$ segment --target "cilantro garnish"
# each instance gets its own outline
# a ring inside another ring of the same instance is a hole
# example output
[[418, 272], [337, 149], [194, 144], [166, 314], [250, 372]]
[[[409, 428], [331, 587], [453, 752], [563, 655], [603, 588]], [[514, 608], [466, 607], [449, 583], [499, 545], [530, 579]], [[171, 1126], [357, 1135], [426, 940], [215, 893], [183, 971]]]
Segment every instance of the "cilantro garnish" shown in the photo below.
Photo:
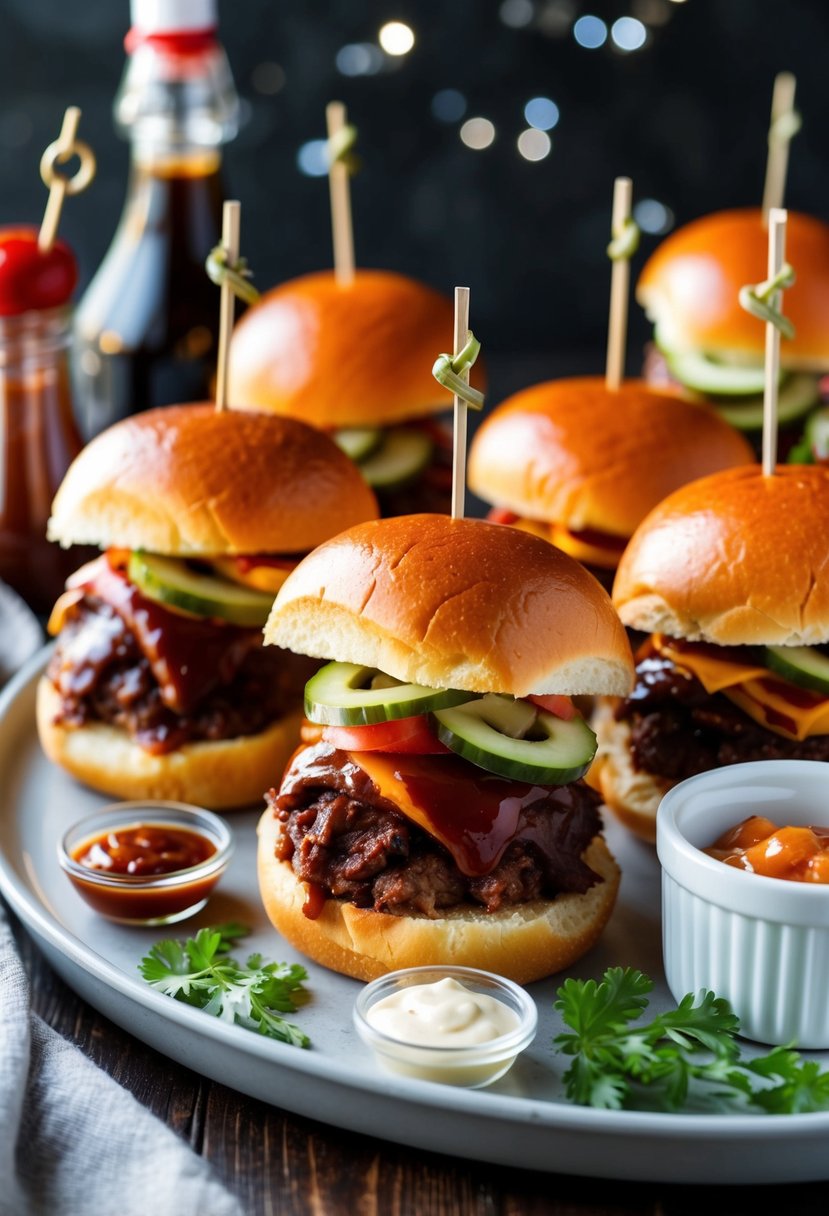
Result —
[[170, 939], [157, 942], [139, 964], [141, 975], [152, 987], [173, 998], [196, 1007], [222, 1020], [299, 1047], [308, 1047], [310, 1040], [303, 1031], [279, 1015], [295, 1011], [305, 994], [302, 983], [307, 977], [306, 969], [296, 964], [264, 963], [261, 954], [251, 954], [243, 965], [229, 955], [235, 943], [250, 933], [249, 927], [236, 923], [230, 923], [199, 930], [194, 938], [184, 940]]
[[[568, 1099], [576, 1103], [606, 1109], [637, 1108], [673, 1112], [683, 1109], [692, 1095], [695, 1104], [718, 1110], [755, 1108], [774, 1115], [829, 1110], [829, 1075], [815, 1060], [806, 1060], [789, 1045], [776, 1047], [763, 1056], [743, 1060], [738, 1042], [739, 1020], [726, 1000], [707, 990], [685, 996], [675, 1010], [660, 1014], [645, 1024], [635, 1024], [645, 1012], [654, 982], [635, 968], [608, 968], [602, 981], [567, 979], [558, 990], [555, 1006], [570, 1030], [555, 1037], [554, 1045], [573, 1060], [563, 1077]], [[766, 1084], [756, 1085], [754, 1078], [763, 1078]]]

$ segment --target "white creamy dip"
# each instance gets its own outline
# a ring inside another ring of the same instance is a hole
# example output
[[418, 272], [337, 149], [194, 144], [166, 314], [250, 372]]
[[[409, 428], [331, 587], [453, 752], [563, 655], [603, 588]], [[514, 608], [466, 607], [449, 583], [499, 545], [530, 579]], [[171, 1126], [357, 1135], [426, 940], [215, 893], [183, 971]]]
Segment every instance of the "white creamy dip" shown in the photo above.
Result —
[[403, 987], [371, 1006], [365, 1019], [378, 1031], [401, 1042], [428, 1047], [464, 1047], [485, 1044], [517, 1029], [520, 1023], [517, 1013], [499, 1000], [485, 994], [474, 992], [452, 978], [447, 977], [433, 983]]

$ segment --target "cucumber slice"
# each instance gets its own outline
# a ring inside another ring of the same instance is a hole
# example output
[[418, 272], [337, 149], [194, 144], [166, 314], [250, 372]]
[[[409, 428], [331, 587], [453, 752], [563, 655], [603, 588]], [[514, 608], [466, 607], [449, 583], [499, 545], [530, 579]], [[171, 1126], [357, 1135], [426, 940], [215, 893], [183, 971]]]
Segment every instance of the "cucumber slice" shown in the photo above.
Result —
[[380, 428], [362, 427], [360, 428], [341, 428], [334, 431], [332, 437], [339, 447], [352, 460], [357, 462], [372, 454], [380, 445], [384, 434]]
[[[462, 757], [488, 771], [514, 780], [543, 785], [563, 785], [580, 777], [588, 770], [596, 751], [596, 736], [581, 716], [565, 721], [543, 710], [536, 710], [525, 703], [490, 694], [468, 704], [434, 712], [438, 736], [443, 743]], [[526, 727], [526, 708], [532, 709], [532, 720]]]
[[[437, 689], [393, 680], [392, 686], [382, 686], [393, 679], [373, 668], [342, 662], [332, 662], [323, 667], [307, 683], [305, 689], [305, 715], [311, 722], [326, 725], [368, 725], [423, 714], [435, 709], [453, 706], [469, 701], [474, 695], [467, 691]], [[383, 674], [383, 680], [376, 679]]]
[[379, 489], [391, 489], [410, 481], [428, 465], [433, 453], [433, 440], [423, 431], [412, 428], [395, 428], [385, 431], [380, 445], [375, 452], [359, 463], [360, 471], [370, 486]]
[[[781, 386], [778, 396], [778, 422], [782, 424], [792, 422], [808, 413], [819, 401], [819, 381], [811, 374], [803, 373], [790, 376]], [[734, 427], [741, 430], [758, 430], [762, 428], [763, 420], [763, 399], [762, 394], [758, 397], [726, 403], [719, 401], [712, 403], [722, 417]]]
[[755, 396], [764, 392], [764, 370], [762, 366], [727, 364], [715, 361], [704, 353], [692, 351], [684, 352], [664, 351], [665, 361], [671, 374], [685, 386], [700, 393], [727, 396]]
[[764, 661], [771, 670], [802, 687], [816, 691], [829, 694], [829, 655], [815, 647], [806, 646], [798, 647], [773, 646], [764, 648]]
[[824, 407], [813, 412], [808, 421], [805, 430], [805, 438], [809, 443], [813, 457], [818, 460], [826, 460], [829, 456], [829, 407]]
[[171, 609], [197, 616], [223, 620], [240, 626], [261, 627], [267, 620], [273, 601], [273, 595], [230, 582], [220, 577], [195, 571], [185, 561], [137, 552], [131, 552], [128, 564], [128, 576], [145, 596]]

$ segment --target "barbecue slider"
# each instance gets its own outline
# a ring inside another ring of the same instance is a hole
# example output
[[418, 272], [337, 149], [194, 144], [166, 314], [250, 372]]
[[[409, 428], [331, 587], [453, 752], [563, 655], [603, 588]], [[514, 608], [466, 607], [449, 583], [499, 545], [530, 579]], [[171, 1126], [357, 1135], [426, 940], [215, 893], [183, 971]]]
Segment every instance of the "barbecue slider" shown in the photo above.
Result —
[[627, 638], [606, 593], [580, 565], [539, 538], [477, 520], [420, 515], [378, 521], [350, 529], [309, 554], [281, 588], [265, 631], [265, 642], [330, 660], [305, 686], [306, 742], [292, 758], [259, 823], [259, 890], [273, 926], [302, 953], [335, 970], [365, 980], [402, 966], [450, 962], [481, 967], [527, 983], [568, 966], [596, 942], [614, 906], [620, 873], [603, 839], [599, 797], [581, 779], [595, 755], [595, 737], [570, 700], [577, 693], [625, 695], [631, 686], [632, 658]]
[[829, 759], [829, 468], [818, 466], [779, 466], [772, 477], [754, 465], [713, 474], [678, 490], [650, 513], [635, 533], [621, 561], [613, 589], [613, 600], [625, 625], [651, 635], [636, 654], [636, 685], [626, 698], [602, 701], [593, 722], [599, 738], [599, 753], [590, 775], [609, 807], [639, 836], [654, 840], [656, 810], [663, 794], [677, 781], [720, 766], [759, 759]]
[[478, 428], [471, 445], [468, 476], [471, 490], [494, 507], [489, 519], [538, 533], [587, 566], [609, 589], [618, 560], [637, 525], [658, 502], [684, 483], [717, 470], [753, 461], [752, 449], [743, 436], [710, 409], [652, 390], [643, 381], [625, 380], [617, 391], [609, 392], [602, 377], [586, 377], [550, 381], [522, 390], [499, 405]]
[[87, 785], [119, 798], [166, 798], [222, 809], [254, 803], [296, 744], [301, 718], [302, 688], [313, 666], [289, 652], [262, 649], [262, 630], [278, 586], [307, 551], [348, 524], [377, 516], [376, 499], [353, 465], [328, 437], [301, 422], [247, 411], [218, 411], [211, 405], [185, 405], [152, 410], [117, 423], [90, 442], [70, 466], [53, 503], [48, 536], [62, 544], [96, 544], [105, 552], [71, 576], [48, 624], [58, 642], [38, 689], [37, 721], [45, 754]]
[[[339, 284], [333, 272], [318, 272], [287, 281], [268, 292], [242, 316], [233, 333], [229, 359], [229, 400], [254, 408], [304, 420], [331, 433], [378, 494], [384, 516], [416, 510], [449, 512], [451, 490], [451, 433], [436, 417], [452, 400], [430, 373], [437, 354], [451, 347], [454, 321], [451, 299], [412, 278], [386, 271], [358, 269], [350, 285]], [[481, 388], [479, 367], [475, 367], [472, 380]]]
[[[666, 238], [647, 261], [636, 286], [636, 298], [654, 325], [654, 345], [646, 359], [646, 377], [656, 385], [674, 384], [690, 397], [709, 401], [727, 421], [749, 434], [757, 446], [762, 432], [765, 326], [739, 305], [740, 288], [767, 278], [768, 236], [760, 208], [716, 212], [679, 228]], [[829, 370], [829, 331], [825, 319], [829, 313], [829, 225], [815, 217], [789, 210], [786, 237], [786, 259], [795, 269], [796, 279], [785, 295], [785, 314], [794, 324], [795, 336], [781, 340], [778, 408], [783, 452], [801, 432], [806, 415], [820, 402], [819, 377]]]

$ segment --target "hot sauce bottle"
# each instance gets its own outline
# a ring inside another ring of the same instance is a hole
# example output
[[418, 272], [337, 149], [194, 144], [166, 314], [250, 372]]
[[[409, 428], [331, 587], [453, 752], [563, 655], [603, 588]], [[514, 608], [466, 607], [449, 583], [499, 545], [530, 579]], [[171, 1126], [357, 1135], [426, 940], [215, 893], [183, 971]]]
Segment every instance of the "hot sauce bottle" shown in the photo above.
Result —
[[127, 415], [156, 406], [208, 398], [216, 356], [218, 320], [214, 288], [204, 272], [205, 257], [220, 240], [223, 187], [221, 173], [221, 146], [237, 133], [238, 101], [225, 53], [217, 38], [216, 0], [131, 0], [132, 27], [126, 39], [128, 62], [114, 107], [116, 126], [132, 143], [131, 170], [124, 209], [111, 246], [78, 306], [74, 330], [74, 371], [79, 425], [85, 440]]
[[54, 493], [82, 443], [73, 416], [69, 363], [71, 320], [70, 298], [77, 281], [76, 261], [69, 247], [57, 240], [46, 252], [39, 247], [37, 227], [0, 228], [0, 578], [18, 592], [36, 613], [46, 614], [63, 588], [65, 579], [78, 563], [77, 551], [66, 551], [46, 540], [46, 526]]

